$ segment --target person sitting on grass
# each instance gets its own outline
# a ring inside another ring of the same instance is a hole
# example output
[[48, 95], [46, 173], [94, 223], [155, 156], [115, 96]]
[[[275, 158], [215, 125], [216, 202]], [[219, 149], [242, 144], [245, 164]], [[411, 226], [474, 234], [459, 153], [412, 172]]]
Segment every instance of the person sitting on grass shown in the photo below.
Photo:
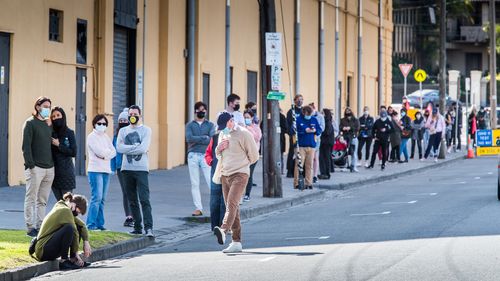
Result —
[[[61, 259], [59, 265], [60, 270], [77, 269], [89, 266], [90, 263], [84, 262], [78, 254], [79, 244], [81, 238], [83, 241], [83, 250], [84, 256], [88, 258], [93, 253], [89, 242], [88, 231], [84, 222], [76, 216], [83, 215], [87, 212], [87, 199], [81, 195], [74, 195], [68, 192], [63, 196], [63, 200], [58, 201], [50, 212], [45, 218], [42, 223], [35, 247], [34, 258], [39, 261], [47, 261], [54, 260], [60, 257]], [[70, 254], [68, 260], [68, 251]]]

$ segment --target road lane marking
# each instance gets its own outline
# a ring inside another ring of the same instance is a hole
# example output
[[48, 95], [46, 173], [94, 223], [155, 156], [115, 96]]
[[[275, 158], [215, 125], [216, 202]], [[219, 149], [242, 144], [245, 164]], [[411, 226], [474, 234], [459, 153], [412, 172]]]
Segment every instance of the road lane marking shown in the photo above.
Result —
[[479, 180], [480, 178], [481, 177], [476, 177], [473, 179]]
[[349, 216], [370, 216], [385, 215], [391, 214], [391, 212], [389, 211], [384, 211], [386, 212], [374, 213], [358, 214], [352, 214]]
[[285, 240], [300, 240], [313, 239], [324, 240], [330, 238], [330, 236], [321, 236], [319, 237], [295, 237], [285, 238]]
[[270, 257], [269, 257], [259, 260], [259, 262], [267, 262], [276, 258], [276, 256], [272, 256]]
[[468, 182], [463, 181], [461, 182], [458, 183], [460, 184], [466, 184]]
[[414, 204], [418, 202], [418, 200], [412, 200], [414, 201], [404, 202], [385, 202], [381, 204], [384, 204], [388, 205], [397, 204]]
[[492, 172], [488, 172], [488, 175], [492, 175], [494, 173]]
[[439, 193], [413, 193], [411, 194], [407, 194], [407, 196], [435, 196]]

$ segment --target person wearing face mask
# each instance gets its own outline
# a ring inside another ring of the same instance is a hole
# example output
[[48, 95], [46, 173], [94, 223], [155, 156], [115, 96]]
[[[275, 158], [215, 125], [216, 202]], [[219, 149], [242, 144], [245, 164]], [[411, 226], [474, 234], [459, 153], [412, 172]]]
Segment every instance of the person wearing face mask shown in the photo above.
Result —
[[124, 178], [126, 193], [128, 197], [134, 222], [134, 230], [128, 233], [136, 235], [143, 234], [143, 227], [142, 222], [144, 217], [144, 234], [148, 237], [154, 238], [153, 227], [152, 207], [150, 200], [149, 177], [149, 161], [148, 152], [150, 148], [151, 140], [151, 128], [142, 124], [142, 111], [140, 107], [136, 105], [131, 105], [128, 111], [128, 118], [130, 125], [120, 130], [117, 139], [117, 152], [122, 153], [123, 157], [121, 170]]
[[[423, 135], [423, 151], [426, 151], [427, 147], [429, 144], [430, 134], [430, 130], [425, 125], [430, 116], [430, 112], [429, 109], [426, 109], [423, 116], [424, 120], [423, 119], [424, 124]], [[432, 150], [431, 152], [431, 156], [433, 156], [432, 154]]]
[[341, 131], [344, 137], [348, 142], [350, 144], [349, 149], [349, 153], [351, 156], [352, 161], [351, 166], [351, 171], [358, 172], [357, 165], [357, 154], [358, 138], [357, 138], [359, 130], [360, 124], [358, 120], [353, 115], [351, 108], [347, 107], [344, 113], [344, 118], [341, 119], [340, 126]]
[[446, 124], [443, 116], [439, 112], [437, 107], [432, 110], [432, 115], [428, 119], [425, 126], [430, 129], [430, 134], [429, 145], [427, 146], [423, 160], [428, 158], [432, 148], [433, 151], [434, 159], [435, 162], [438, 162], [438, 149], [442, 138], [446, 128]]
[[257, 124], [257, 126], [260, 122], [260, 120], [257, 114], [257, 104], [254, 102], [248, 102], [245, 106], [245, 111], [251, 110], [253, 113], [254, 117], [252, 118], [253, 123]]
[[[60, 257], [59, 268], [61, 270], [79, 269], [91, 265], [87, 262], [84, 262], [78, 253], [80, 239], [83, 240], [83, 254], [87, 259], [92, 254], [92, 250], [89, 241], [88, 231], [84, 222], [76, 216], [83, 215], [87, 212], [87, 199], [81, 195], [74, 195], [68, 192], [64, 194], [62, 199], [58, 201], [43, 221], [33, 249], [31, 247], [29, 253], [38, 261], [48, 261], [55, 260]], [[68, 258], [68, 252], [70, 253]]]
[[[126, 196], [125, 184], [121, 170], [121, 167], [123, 158], [123, 154], [117, 152], [115, 157], [111, 161], [111, 168], [113, 172], [117, 175], [121, 189], [122, 193], [122, 202], [124, 210], [125, 216], [125, 220], [123, 225], [126, 227], [133, 227], [134, 223], [131, 212], [130, 205], [127, 195]], [[116, 150], [116, 143], [118, 134], [121, 129], [129, 125], [128, 116], [128, 108], [124, 108], [122, 112], [118, 115], [118, 127], [115, 134], [113, 138], [113, 144]]]
[[238, 95], [234, 94], [230, 94], [226, 99], [227, 105], [226, 110], [222, 111], [217, 114], [217, 118], [224, 112], [226, 112], [232, 115], [237, 124], [244, 127], [245, 123], [243, 115], [240, 111], [239, 113], [240, 107], [240, 102], [241, 98]]
[[[296, 121], [296, 127], [298, 136], [299, 152], [304, 167], [305, 189], [312, 189], [313, 181], [313, 171], [314, 173], [313, 165], [317, 142], [318, 137], [322, 134], [322, 128], [317, 120], [313, 115], [313, 109], [309, 106], [305, 106], [302, 110], [302, 115], [299, 116]], [[296, 163], [294, 177], [294, 188], [299, 189], [299, 176], [298, 159], [296, 159]]]
[[[244, 112], [245, 122], [245, 127], [252, 135], [255, 141], [256, 146], [258, 151], [260, 147], [260, 143], [262, 136], [262, 132], [258, 125], [253, 122], [254, 114], [252, 110], [248, 110]], [[257, 161], [250, 166], [250, 175], [246, 188], [245, 195], [243, 199], [244, 203], [250, 201], [250, 196], [251, 190], [253, 186], [253, 176], [254, 170], [257, 164]]]
[[302, 115], [303, 95], [297, 94], [294, 98], [294, 107], [287, 111], [286, 119], [288, 127], [288, 131], [290, 132], [289, 137], [289, 148], [287, 158], [287, 178], [294, 178], [295, 163], [294, 156], [295, 152], [295, 143], [296, 141], [295, 136], [292, 132], [294, 126], [293, 117], [297, 118]]
[[27, 235], [33, 237], [37, 235], [46, 212], [46, 207], [55, 173], [52, 152], [52, 132], [50, 116], [51, 110], [51, 100], [46, 97], [40, 97], [35, 101], [34, 110], [31, 117], [26, 120], [23, 126], [23, 134], [22, 149], [23, 153], [26, 183], [26, 191], [24, 205], [24, 217], [27, 228]]
[[399, 151], [399, 155], [403, 154], [406, 160], [402, 161], [398, 161], [401, 163], [407, 163], [409, 159], [408, 149], [407, 146], [408, 142], [411, 137], [411, 125], [412, 121], [410, 117], [407, 115], [407, 111], [406, 108], [402, 108], [401, 111], [401, 118], [399, 122], [400, 125], [402, 129], [401, 132], [401, 143]]
[[380, 113], [380, 118], [376, 120], [373, 126], [372, 130], [372, 134], [374, 137], [374, 148], [372, 152], [371, 160], [370, 165], [366, 168], [373, 168], [374, 166], [375, 160], [379, 150], [381, 147], [382, 153], [382, 162], [381, 169], [384, 170], [387, 159], [390, 134], [391, 134], [393, 130], [393, 126], [392, 122], [388, 117], [387, 111], [383, 110]]
[[68, 128], [66, 119], [66, 115], [64, 111], [61, 107], [56, 107], [52, 110], [51, 117], [53, 129], [52, 140], [52, 154], [54, 162], [55, 176], [52, 185], [52, 190], [57, 201], [62, 199], [63, 195], [69, 192], [76, 188], [75, 171], [73, 160], [76, 156], [77, 148], [74, 131]]
[[206, 119], [207, 105], [202, 102], [197, 102], [194, 107], [195, 113], [195, 119], [187, 124], [185, 128], [185, 133], [188, 150], [187, 155], [191, 186], [191, 192], [193, 200], [193, 203], [196, 209], [192, 214], [192, 216], [202, 216], [203, 208], [200, 190], [200, 175], [199, 171], [201, 170], [206, 183], [209, 188], [211, 183], [210, 176], [210, 167], [204, 160], [204, 154], [211, 139], [215, 132], [215, 125]]
[[389, 162], [391, 163], [400, 161], [400, 151], [401, 139], [402, 127], [399, 120], [397, 111], [393, 111], [392, 116], [390, 116], [391, 120], [393, 124], [393, 130], [390, 136], [391, 149]]
[[411, 137], [411, 159], [414, 159], [415, 151], [415, 147], [417, 146], [418, 147], [419, 159], [422, 159], [422, 147], [423, 133], [425, 126], [424, 118], [422, 116], [421, 112], [417, 111], [415, 115], [415, 119], [412, 121], [411, 126], [411, 132], [412, 130]]
[[108, 190], [111, 171], [111, 161], [116, 155], [116, 151], [112, 141], [106, 133], [109, 122], [105, 115], [99, 114], [94, 117], [92, 123], [94, 130], [88, 135], [87, 140], [88, 157], [89, 161], [88, 166], [88, 179], [91, 190], [91, 200], [89, 208], [89, 212], [87, 218], [87, 226], [89, 230], [107, 230], [104, 226], [105, 222], [104, 217], [104, 206], [106, 199]]
[[362, 159], [362, 154], [363, 146], [367, 145], [366, 146], [365, 153], [365, 167], [369, 167], [369, 163], [370, 151], [373, 137], [372, 134], [372, 130], [374, 122], [374, 118], [369, 115], [369, 108], [365, 105], [363, 115], [359, 119], [360, 126], [359, 141], [359, 146], [357, 152], [359, 161]]
[[487, 120], [486, 116], [487, 114], [484, 108], [484, 106], [481, 106], [479, 111], [477, 114], [477, 129], [479, 130], [483, 130], [487, 129]]
[[447, 147], [447, 153], [451, 153], [453, 139], [454, 135], [452, 134], [454, 123], [455, 125], [455, 112], [454, 112], [452, 107], [449, 107], [445, 115], [446, 128], [445, 131], [445, 136]]

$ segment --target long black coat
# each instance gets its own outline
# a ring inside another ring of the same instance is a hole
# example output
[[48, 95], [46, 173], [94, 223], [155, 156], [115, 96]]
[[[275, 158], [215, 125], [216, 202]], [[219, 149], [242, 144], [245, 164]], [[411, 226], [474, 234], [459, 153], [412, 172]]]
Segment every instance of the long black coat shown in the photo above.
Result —
[[60, 143], [59, 147], [52, 145], [52, 153], [54, 161], [55, 177], [52, 186], [54, 189], [71, 190], [76, 189], [75, 170], [72, 158], [76, 157], [77, 149], [75, 136], [74, 131], [68, 128], [63, 132], [59, 135], [54, 132], [53, 137], [58, 139]]

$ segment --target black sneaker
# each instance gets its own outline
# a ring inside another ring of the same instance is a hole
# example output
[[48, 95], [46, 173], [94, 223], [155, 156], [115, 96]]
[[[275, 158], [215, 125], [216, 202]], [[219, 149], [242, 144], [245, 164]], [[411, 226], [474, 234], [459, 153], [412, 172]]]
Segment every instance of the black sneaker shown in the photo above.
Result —
[[384, 170], [385, 169], [385, 165], [383, 164], [382, 163], [381, 170]]
[[32, 237], [37, 237], [39, 231], [36, 229], [30, 229], [32, 230], [28, 230], [26, 234], [27, 236]]
[[225, 244], [226, 234], [220, 227], [215, 227], [214, 229], [214, 233], [217, 238], [217, 240], [218, 244], [223, 245]]
[[313, 177], [313, 183], [317, 183], [318, 182], [318, 178], [317, 177]]
[[308, 189], [312, 190], [313, 188], [313, 186], [307, 186], [306, 189]]
[[59, 264], [59, 270], [74, 270], [82, 268], [69, 260], [65, 260], [64, 262], [60, 263]]
[[143, 234], [142, 230], [132, 230], [134, 231], [130, 231], [129, 234], [136, 235], [142, 235]]
[[127, 227], [134, 227], [134, 222], [133, 218], [126, 218], [125, 223], [124, 221], [124, 226]]

